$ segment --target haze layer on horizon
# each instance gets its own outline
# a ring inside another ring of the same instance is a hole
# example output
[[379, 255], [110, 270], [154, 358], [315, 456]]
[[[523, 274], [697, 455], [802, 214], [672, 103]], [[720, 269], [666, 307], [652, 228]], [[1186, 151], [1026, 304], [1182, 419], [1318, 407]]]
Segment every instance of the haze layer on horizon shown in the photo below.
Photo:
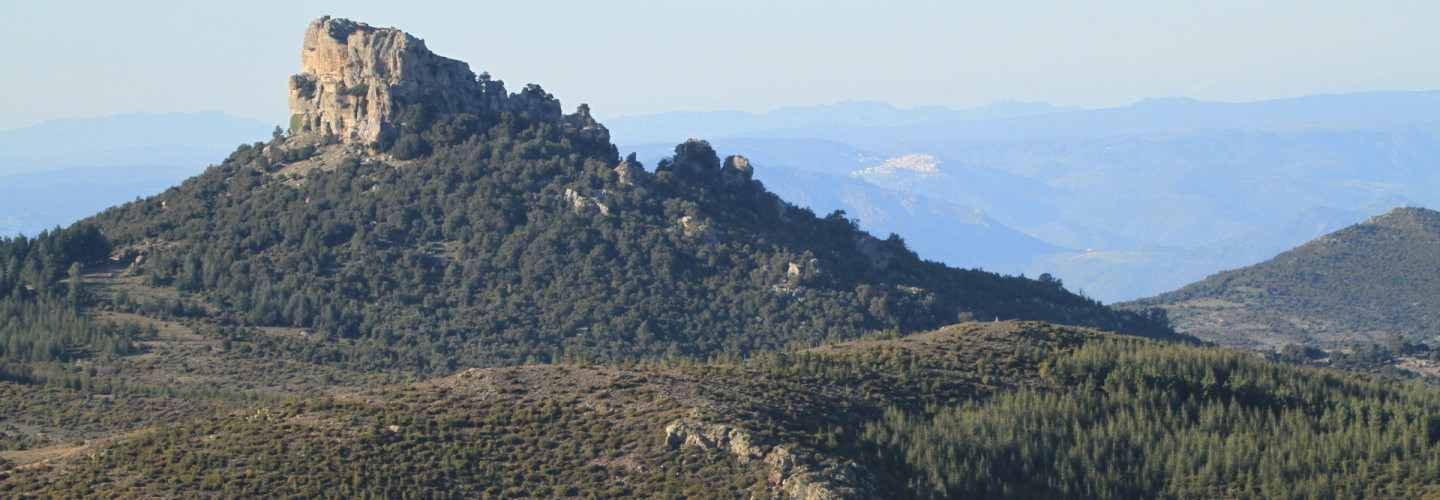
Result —
[[706, 6], [665, 2], [419, 2], [402, 4], [366, 0], [299, 4], [280, 2], [200, 2], [53, 4], [29, 2], [0, 2], [0, 58], [1, 131], [59, 118], [88, 118], [128, 112], [185, 112], [213, 110], [279, 124], [286, 122], [286, 78], [299, 70], [298, 42], [308, 21], [326, 14], [423, 34], [430, 49], [506, 81], [512, 91], [534, 81], [572, 107], [587, 101], [600, 119], [678, 110], [738, 110], [754, 112], [851, 100], [883, 101], [902, 107], [929, 105], [968, 108], [1008, 99], [1092, 108], [1125, 105], [1145, 98], [1179, 96], [1205, 100], [1240, 102], [1322, 93], [1440, 89], [1440, 33], [1431, 26], [1440, 16], [1440, 3], [1408, 0], [1376, 4], [1332, 0], [1265, 2], [1090, 2], [1030, 1], [998, 3], [904, 1], [881, 6], [810, 0], [778, 3], [746, 0]]

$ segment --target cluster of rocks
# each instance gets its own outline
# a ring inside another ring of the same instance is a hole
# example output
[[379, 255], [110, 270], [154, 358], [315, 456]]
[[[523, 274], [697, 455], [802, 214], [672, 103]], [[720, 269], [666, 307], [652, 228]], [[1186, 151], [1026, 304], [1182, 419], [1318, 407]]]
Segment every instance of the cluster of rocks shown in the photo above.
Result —
[[609, 193], [603, 190], [595, 193], [595, 196], [585, 196], [570, 188], [566, 188], [564, 194], [565, 199], [571, 203], [572, 210], [576, 213], [583, 215], [596, 214], [609, 215], [610, 211], [610, 207], [601, 201], [609, 196]]
[[683, 216], [677, 221], [685, 236], [689, 238], [697, 238], [708, 244], [716, 244], [722, 241], [725, 235], [724, 231], [712, 227], [711, 222], [706, 219], [689, 216]]
[[675, 155], [670, 159], [662, 160], [656, 168], [656, 173], [668, 171], [683, 178], [715, 179], [725, 184], [740, 184], [750, 181], [753, 176], [753, 168], [748, 160], [741, 156], [730, 156], [725, 159], [723, 166], [712, 146], [707, 141], [696, 139], [689, 139], [675, 148]]
[[633, 186], [637, 185], [644, 181], [647, 174], [644, 170], [643, 166], [636, 158], [636, 154], [632, 152], [614, 170], [617, 174], [620, 185]]
[[763, 437], [752, 431], [730, 425], [704, 422], [691, 418], [683, 418], [670, 423], [665, 429], [666, 444], [672, 448], [693, 447], [704, 449], [719, 449], [734, 455], [741, 463], [769, 465], [770, 469], [768, 480], [773, 487], [792, 498], [802, 500], [853, 500], [878, 498], [870, 481], [865, 480], [860, 467], [850, 461], [838, 462], [818, 452], [792, 444], [769, 445]]

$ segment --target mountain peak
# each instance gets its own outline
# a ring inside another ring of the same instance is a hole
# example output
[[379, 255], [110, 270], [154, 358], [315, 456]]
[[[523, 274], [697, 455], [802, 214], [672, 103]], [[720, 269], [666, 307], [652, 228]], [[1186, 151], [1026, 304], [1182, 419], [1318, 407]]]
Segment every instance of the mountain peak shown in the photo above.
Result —
[[322, 137], [332, 134], [338, 141], [382, 146], [407, 133], [420, 133], [437, 117], [465, 113], [481, 115], [501, 110], [530, 113], [533, 118], [556, 124], [563, 123], [603, 133], [604, 129], [589, 116], [588, 107], [582, 104], [573, 115], [562, 115], [559, 101], [538, 86], [528, 84], [521, 93], [507, 95], [503, 82], [491, 79], [487, 72], [477, 76], [466, 63], [432, 53], [422, 40], [395, 28], [376, 28], [364, 23], [325, 16], [311, 22], [305, 32], [301, 57], [301, 72], [289, 78], [290, 133]]
[[1364, 224], [1400, 229], [1427, 228], [1440, 228], [1440, 212], [1419, 207], [1402, 205], [1377, 216], [1372, 217], [1364, 222]]

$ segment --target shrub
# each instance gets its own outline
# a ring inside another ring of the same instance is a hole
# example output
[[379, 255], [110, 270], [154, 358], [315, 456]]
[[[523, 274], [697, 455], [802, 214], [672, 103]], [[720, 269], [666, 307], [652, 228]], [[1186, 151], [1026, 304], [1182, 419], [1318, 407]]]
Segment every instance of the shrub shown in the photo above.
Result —
[[391, 151], [395, 158], [402, 160], [407, 160], [416, 158], [427, 155], [431, 152], [430, 144], [418, 135], [414, 134], [406, 134], [399, 138]]

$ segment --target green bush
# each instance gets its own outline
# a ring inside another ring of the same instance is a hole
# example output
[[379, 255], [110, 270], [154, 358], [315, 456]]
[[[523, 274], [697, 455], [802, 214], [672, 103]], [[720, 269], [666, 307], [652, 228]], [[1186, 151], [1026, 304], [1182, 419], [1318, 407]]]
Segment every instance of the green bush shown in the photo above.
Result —
[[407, 134], [398, 139], [391, 151], [395, 158], [401, 160], [408, 160], [418, 158], [430, 154], [431, 150], [429, 143], [417, 134]]

